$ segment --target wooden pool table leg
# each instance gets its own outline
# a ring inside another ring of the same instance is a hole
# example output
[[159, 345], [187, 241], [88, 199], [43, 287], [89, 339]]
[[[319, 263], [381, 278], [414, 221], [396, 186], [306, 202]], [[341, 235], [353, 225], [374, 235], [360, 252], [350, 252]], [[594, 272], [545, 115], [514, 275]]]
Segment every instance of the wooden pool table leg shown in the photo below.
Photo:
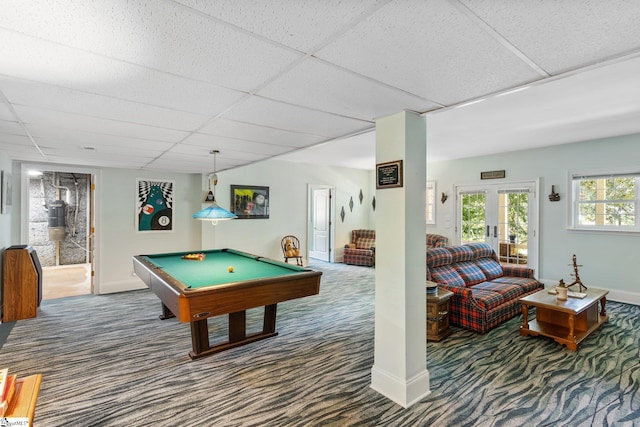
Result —
[[198, 320], [190, 322], [191, 326], [192, 344], [192, 350], [188, 355], [193, 359], [198, 357], [210, 349], [207, 319]]
[[275, 330], [276, 322], [277, 304], [273, 304], [264, 307], [263, 331], [246, 336], [246, 311], [241, 311], [229, 314], [229, 320], [228, 341], [211, 346], [209, 340], [209, 335], [207, 319], [191, 321], [192, 349], [189, 353], [190, 359], [196, 359], [246, 344], [278, 335]]
[[271, 305], [265, 306], [264, 311], [263, 329], [263, 333], [275, 333], [276, 320], [277, 304], [273, 304]]
[[159, 317], [160, 320], [163, 320], [176, 317], [175, 316], [174, 314], [163, 302], [162, 305], [162, 313]]
[[242, 311], [233, 313], [229, 313], [229, 329], [228, 333], [229, 339], [229, 343], [240, 342], [246, 338], [246, 311]]

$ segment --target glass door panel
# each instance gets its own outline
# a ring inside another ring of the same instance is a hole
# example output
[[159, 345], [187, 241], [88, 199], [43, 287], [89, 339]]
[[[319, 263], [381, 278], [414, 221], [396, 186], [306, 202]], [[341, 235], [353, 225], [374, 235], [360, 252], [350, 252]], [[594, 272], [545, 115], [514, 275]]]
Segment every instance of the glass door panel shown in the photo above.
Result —
[[482, 192], [468, 192], [462, 193], [460, 197], [461, 203], [461, 243], [464, 244], [474, 242], [485, 242], [486, 216], [486, 194], [483, 190]]
[[528, 252], [529, 214], [529, 189], [515, 189], [511, 190], [498, 190], [498, 225], [499, 257], [501, 262], [516, 264], [527, 264]]

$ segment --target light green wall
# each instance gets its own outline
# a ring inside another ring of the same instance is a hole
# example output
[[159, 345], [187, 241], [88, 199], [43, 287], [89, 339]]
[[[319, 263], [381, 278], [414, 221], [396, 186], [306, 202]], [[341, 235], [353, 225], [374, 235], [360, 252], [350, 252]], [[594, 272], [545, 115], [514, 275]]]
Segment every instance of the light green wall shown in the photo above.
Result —
[[[567, 194], [570, 171], [637, 166], [640, 158], [640, 134], [569, 144], [559, 145], [541, 149], [530, 150], [444, 162], [427, 162], [427, 179], [436, 181], [438, 197], [436, 203], [436, 226], [428, 226], [428, 232], [445, 235], [455, 242], [454, 225], [454, 213], [455, 203], [453, 189], [454, 184], [479, 184], [481, 171], [506, 170], [506, 181], [531, 180], [540, 179], [539, 210], [539, 238], [540, 249], [538, 278], [548, 284], [555, 283], [561, 278], [571, 282], [572, 269], [569, 265], [573, 254], [577, 255], [578, 262], [584, 266], [580, 268], [580, 276], [585, 285], [611, 290], [610, 299], [640, 304], [640, 277], [633, 266], [637, 260], [638, 236], [603, 233], [571, 231], [567, 229], [568, 212], [570, 208]], [[561, 196], [560, 202], [549, 202], [548, 195], [551, 191], [551, 185], [555, 185], [555, 189]], [[441, 192], [446, 192], [450, 196], [445, 205], [439, 202]], [[445, 228], [446, 218], [451, 218], [451, 228]]]

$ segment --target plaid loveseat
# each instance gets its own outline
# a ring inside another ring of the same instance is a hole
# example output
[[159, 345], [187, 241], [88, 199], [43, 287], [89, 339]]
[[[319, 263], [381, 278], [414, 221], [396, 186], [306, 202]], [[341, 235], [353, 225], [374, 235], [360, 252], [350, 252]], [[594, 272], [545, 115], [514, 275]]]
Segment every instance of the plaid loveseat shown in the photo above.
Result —
[[365, 266], [375, 266], [375, 230], [357, 229], [359, 230], [352, 230], [352, 243], [345, 246], [343, 256], [343, 262], [347, 264]]
[[481, 333], [485, 333], [492, 328], [520, 314], [521, 310], [520, 298], [543, 289], [544, 285], [534, 278], [533, 270], [525, 266], [506, 264], [500, 264], [497, 255], [487, 243], [471, 243], [464, 245], [458, 245], [427, 249], [426, 257], [427, 265], [427, 279], [437, 283], [443, 288], [453, 292], [450, 305], [450, 322], [454, 325]]

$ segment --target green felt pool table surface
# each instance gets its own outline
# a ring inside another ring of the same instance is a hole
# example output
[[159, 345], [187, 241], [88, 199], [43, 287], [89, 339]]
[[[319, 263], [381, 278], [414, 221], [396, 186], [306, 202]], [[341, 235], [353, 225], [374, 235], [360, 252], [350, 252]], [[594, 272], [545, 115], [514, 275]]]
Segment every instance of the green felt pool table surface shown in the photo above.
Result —
[[[264, 278], [281, 276], [308, 271], [303, 268], [286, 264], [266, 258], [253, 255], [230, 249], [193, 252], [205, 254], [205, 259], [199, 260], [182, 259], [185, 252], [153, 255], [145, 255], [149, 261], [183, 284], [186, 288], [195, 289], [205, 287]], [[233, 272], [228, 271], [229, 266], [233, 266]]]

